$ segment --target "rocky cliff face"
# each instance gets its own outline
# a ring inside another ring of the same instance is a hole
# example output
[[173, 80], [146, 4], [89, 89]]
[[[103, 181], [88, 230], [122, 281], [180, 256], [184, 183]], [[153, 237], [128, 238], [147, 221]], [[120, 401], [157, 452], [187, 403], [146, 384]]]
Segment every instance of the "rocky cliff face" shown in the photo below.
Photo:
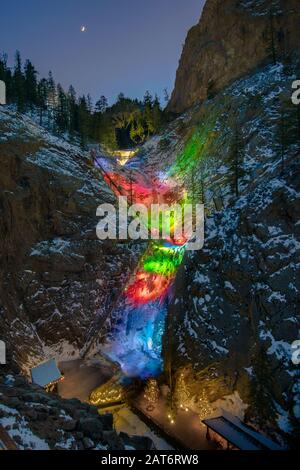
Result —
[[149, 438], [129, 437], [122, 432], [119, 436], [113, 428], [113, 415], [99, 415], [96, 407], [91, 406], [76, 399], [62, 400], [58, 396], [45, 393], [40, 387], [29, 384], [24, 377], [10, 373], [2, 368], [0, 372], [0, 392], [1, 396], [0, 411], [0, 420], [2, 426], [15, 443], [19, 450], [99, 450], [154, 449], [153, 444]]
[[299, 375], [292, 361], [292, 344], [299, 336], [299, 176], [299, 110], [291, 105], [291, 82], [299, 76], [299, 6], [297, 1], [259, 1], [207, 0], [200, 23], [189, 31], [178, 69], [175, 88], [168, 109], [177, 114], [189, 108], [187, 113], [174, 122], [167, 133], [151, 145], [148, 165], [164, 165], [160, 152], [164, 152], [165, 164], [183, 168], [191, 158], [195, 160], [194, 171], [200, 197], [206, 206], [205, 246], [202, 252], [188, 253], [176, 279], [174, 300], [170, 308], [169, 325], [165, 339], [165, 359], [177, 371], [185, 371], [191, 397], [189, 405], [200, 410], [203, 396], [210, 402], [238, 393], [247, 407], [246, 417], [266, 430], [285, 436], [294, 446], [299, 438]]
[[168, 106], [168, 110], [175, 113], [181, 113], [196, 103], [204, 100], [222, 89], [234, 80], [248, 73], [256, 67], [265, 63], [291, 56], [294, 49], [299, 49], [300, 39], [299, 21], [300, 19], [299, 2], [294, 0], [207, 0], [200, 22], [189, 31], [184, 47], [177, 73], [175, 88]]
[[63, 359], [76, 357], [93, 331], [104, 319], [123, 284], [123, 279], [135, 263], [135, 255], [127, 244], [119, 245], [110, 241], [102, 242], [96, 238], [96, 209], [101, 202], [114, 202], [114, 196], [97, 171], [92, 169], [88, 158], [75, 146], [54, 137], [27, 118], [5, 108], [0, 108], [0, 155], [1, 159], [0, 196], [1, 223], [0, 228], [0, 254], [1, 258], [0, 279], [0, 338], [6, 341], [9, 357], [26, 372], [30, 366], [52, 356]]
[[149, 171], [157, 167], [163, 172], [174, 171], [190, 191], [192, 174], [196, 200], [205, 203], [206, 213], [205, 242], [203, 250], [187, 253], [184, 262], [177, 275], [164, 341], [165, 345], [164, 354], [166, 367], [171, 366], [176, 376], [181, 370], [185, 374], [189, 398], [188, 405], [202, 414], [203, 395], [210, 403], [238, 393], [246, 406], [248, 417], [265, 429], [278, 432], [283, 436], [289, 434], [295, 438], [299, 424], [299, 375], [293, 362], [291, 345], [299, 336], [299, 247], [299, 211], [300, 185], [298, 168], [300, 148], [298, 110], [290, 101], [292, 80], [300, 72], [295, 63], [294, 71], [282, 64], [256, 69], [246, 77], [237, 81], [200, 106], [193, 107], [174, 122], [163, 135], [148, 143], [146, 166]]

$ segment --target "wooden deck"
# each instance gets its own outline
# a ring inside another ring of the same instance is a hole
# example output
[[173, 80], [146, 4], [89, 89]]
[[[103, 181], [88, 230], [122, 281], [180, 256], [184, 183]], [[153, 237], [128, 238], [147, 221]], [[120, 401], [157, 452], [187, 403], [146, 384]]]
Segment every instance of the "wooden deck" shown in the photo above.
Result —
[[206, 436], [206, 427], [202, 424], [198, 415], [192, 411], [178, 411], [174, 424], [171, 424], [167, 417], [167, 411], [165, 399], [160, 398], [153, 411], [147, 410], [147, 404], [142, 396], [130, 403], [133, 412], [134, 412], [150, 426], [153, 425], [155, 430], [160, 433], [163, 438], [177, 449], [196, 450], [216, 450], [216, 446], [211, 442], [207, 441]]

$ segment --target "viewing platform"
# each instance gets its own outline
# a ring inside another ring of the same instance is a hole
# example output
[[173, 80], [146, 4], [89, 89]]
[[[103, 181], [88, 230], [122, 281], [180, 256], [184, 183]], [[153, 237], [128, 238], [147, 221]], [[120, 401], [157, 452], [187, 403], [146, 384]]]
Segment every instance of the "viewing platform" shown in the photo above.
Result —
[[152, 410], [149, 409], [147, 402], [141, 394], [137, 399], [130, 402], [130, 406], [133, 412], [137, 414], [149, 427], [153, 426], [156, 431], [177, 449], [194, 450], [216, 450], [217, 446], [212, 441], [208, 441], [206, 437], [206, 428], [202, 423], [199, 415], [190, 410], [178, 410], [173, 423], [168, 419], [167, 405], [165, 397], [161, 397]]

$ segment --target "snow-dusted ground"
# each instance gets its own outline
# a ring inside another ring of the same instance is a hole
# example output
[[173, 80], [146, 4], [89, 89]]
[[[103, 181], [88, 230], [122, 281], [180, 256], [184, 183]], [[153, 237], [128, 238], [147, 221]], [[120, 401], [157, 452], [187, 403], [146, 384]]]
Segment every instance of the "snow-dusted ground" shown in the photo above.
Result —
[[173, 448], [161, 438], [157, 436], [154, 432], [149, 429], [141, 419], [136, 416], [130, 409], [125, 406], [113, 412], [114, 420], [114, 427], [118, 433], [122, 432], [126, 433], [131, 436], [140, 436], [149, 437], [153, 442], [157, 450], [172, 450]]
[[0, 419], [0, 424], [6, 429], [8, 433], [13, 439], [17, 438], [23, 443], [18, 446], [21, 451], [27, 448], [35, 450], [49, 450], [48, 444], [43, 440], [34, 434], [28, 426], [28, 422], [20, 414], [16, 409], [8, 407], [0, 403], [0, 410], [6, 414], [6, 416]]

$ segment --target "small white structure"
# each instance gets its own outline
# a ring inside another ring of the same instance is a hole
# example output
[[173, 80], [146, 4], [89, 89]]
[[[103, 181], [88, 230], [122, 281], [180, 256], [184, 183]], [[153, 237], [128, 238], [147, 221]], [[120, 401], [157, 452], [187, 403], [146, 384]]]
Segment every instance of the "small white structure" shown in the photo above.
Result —
[[56, 364], [55, 359], [51, 359], [31, 369], [32, 382], [42, 387], [47, 389], [53, 386], [63, 379], [63, 377]]
[[0, 105], [5, 105], [6, 103], [6, 88], [5, 81], [4, 83], [1, 79], [0, 81]]

